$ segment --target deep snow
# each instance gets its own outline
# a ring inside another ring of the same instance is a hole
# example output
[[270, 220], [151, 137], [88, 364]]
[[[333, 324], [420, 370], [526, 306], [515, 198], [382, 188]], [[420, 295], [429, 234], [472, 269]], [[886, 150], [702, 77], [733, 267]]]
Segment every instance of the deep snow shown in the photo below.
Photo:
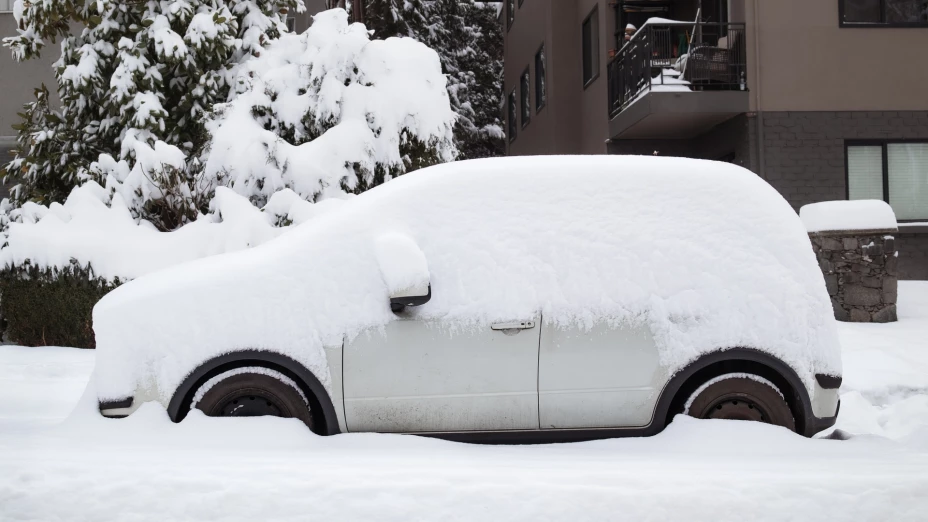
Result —
[[839, 324], [845, 369], [838, 428], [857, 434], [848, 440], [804, 439], [776, 427], [730, 421], [697, 421], [680, 417], [663, 434], [650, 438], [539, 446], [473, 446], [407, 436], [354, 434], [324, 438], [309, 434], [298, 421], [277, 419], [209, 419], [196, 412], [179, 425], [170, 424], [163, 410], [150, 403], [126, 420], [103, 419], [94, 412], [92, 386], [85, 391], [82, 404], [62, 423], [49, 426], [51, 419], [65, 419], [89, 378], [95, 352], [61, 348], [0, 347], [0, 393], [9, 400], [0, 401], [0, 520], [273, 520], [317, 518], [335, 520], [785, 520], [923, 520], [928, 506], [928, 315], [928, 282], [900, 282], [898, 324]]

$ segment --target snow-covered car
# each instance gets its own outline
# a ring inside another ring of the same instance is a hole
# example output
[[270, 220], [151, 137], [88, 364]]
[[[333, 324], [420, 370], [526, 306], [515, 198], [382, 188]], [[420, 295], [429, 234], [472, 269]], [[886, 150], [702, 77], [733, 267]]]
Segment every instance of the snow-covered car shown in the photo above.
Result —
[[430, 434], [460, 440], [561, 441], [657, 433], [680, 412], [702, 418], [747, 419], [775, 424], [809, 436], [835, 423], [841, 377], [840, 349], [830, 300], [805, 230], [796, 213], [776, 191], [751, 172], [730, 164], [677, 158], [604, 156], [508, 158], [442, 164], [402, 176], [339, 205], [269, 242], [249, 250], [207, 258], [143, 276], [111, 292], [96, 305], [93, 316], [98, 355], [95, 381], [101, 413], [110, 417], [127, 416], [148, 400], [160, 402], [176, 422], [196, 407], [210, 417], [271, 415], [300, 418], [315, 433], [378, 432]]

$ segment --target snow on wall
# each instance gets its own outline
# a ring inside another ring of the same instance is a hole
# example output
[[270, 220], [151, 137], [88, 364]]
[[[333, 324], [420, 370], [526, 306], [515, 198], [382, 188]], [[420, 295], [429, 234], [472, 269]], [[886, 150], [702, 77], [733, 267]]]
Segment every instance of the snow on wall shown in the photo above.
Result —
[[830, 301], [802, 222], [781, 195], [749, 171], [724, 163], [659, 157], [579, 157], [507, 158], [450, 163], [424, 169], [377, 187], [256, 248], [208, 258], [163, 270], [124, 285], [106, 296], [93, 310], [98, 354], [96, 377], [99, 397], [109, 399], [130, 396], [139, 386], [155, 385], [165, 402], [186, 373], [212, 356], [243, 348], [275, 350], [302, 362], [325, 383], [330, 382], [322, 346], [340, 346], [344, 339], [395, 320], [376, 254], [376, 238], [398, 231], [414, 239], [427, 260], [432, 286], [432, 300], [416, 310], [417, 316], [463, 333], [499, 320], [512, 320], [540, 313], [558, 326], [590, 326], [600, 320], [646, 322], [656, 339], [661, 363], [673, 373], [702, 354], [730, 347], [749, 347], [765, 351], [792, 365], [810, 389], [816, 372], [841, 375], [840, 351]]
[[894, 212], [889, 204], [880, 200], [842, 200], [821, 202], [805, 205], [800, 208], [800, 217], [808, 232], [816, 232], [850, 230], [874, 230], [897, 229], [897, 222]]

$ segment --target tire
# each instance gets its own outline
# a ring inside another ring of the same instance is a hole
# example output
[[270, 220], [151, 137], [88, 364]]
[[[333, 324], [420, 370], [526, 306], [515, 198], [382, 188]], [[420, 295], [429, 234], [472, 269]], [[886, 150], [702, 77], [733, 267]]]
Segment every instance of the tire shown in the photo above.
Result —
[[693, 417], [705, 419], [722, 419], [758, 421], [783, 427], [795, 432], [796, 426], [792, 412], [779, 389], [771, 382], [759, 376], [741, 373], [723, 375], [710, 380], [695, 391], [686, 403], [684, 413]]
[[285, 418], [297, 418], [313, 432], [315, 427], [308, 400], [296, 382], [279, 372], [261, 367], [250, 367], [231, 370], [209, 379], [195, 394], [190, 407], [199, 409], [210, 417], [234, 417], [275, 416]]

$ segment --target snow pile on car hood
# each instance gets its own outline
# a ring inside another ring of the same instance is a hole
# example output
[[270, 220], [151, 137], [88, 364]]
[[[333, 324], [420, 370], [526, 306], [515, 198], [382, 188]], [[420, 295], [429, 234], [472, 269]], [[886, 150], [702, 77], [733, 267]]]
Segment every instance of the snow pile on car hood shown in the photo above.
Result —
[[302, 362], [325, 383], [329, 382], [323, 346], [337, 346], [361, 332], [396, 320], [376, 252], [377, 238], [394, 232], [412, 238], [426, 258], [432, 289], [432, 300], [412, 312], [419, 318], [462, 332], [494, 322], [541, 315], [559, 326], [591, 327], [599, 321], [647, 323], [654, 334], [662, 363], [674, 372], [704, 353], [732, 347], [747, 347], [765, 351], [792, 365], [810, 388], [815, 372], [841, 375], [840, 353], [830, 301], [803, 224], [788, 204], [774, 189], [749, 171], [729, 164], [685, 159], [625, 156], [508, 158], [451, 163], [420, 170], [375, 188], [269, 242], [249, 250], [203, 259], [145, 276], [111, 292], [93, 310], [98, 353], [97, 384], [101, 399], [130, 396], [138, 386], [153, 386], [165, 401], [192, 368], [218, 354], [245, 348], [274, 350]]

